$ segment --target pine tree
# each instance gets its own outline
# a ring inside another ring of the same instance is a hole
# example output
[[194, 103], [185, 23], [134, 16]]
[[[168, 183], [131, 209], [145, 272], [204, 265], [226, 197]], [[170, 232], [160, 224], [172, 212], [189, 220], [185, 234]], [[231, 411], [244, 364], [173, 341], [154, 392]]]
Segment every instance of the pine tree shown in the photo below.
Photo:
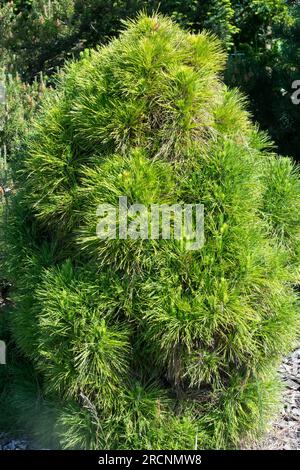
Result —
[[[15, 176], [17, 191], [11, 202], [6, 233], [7, 256], [6, 261], [7, 276], [13, 283], [14, 308], [8, 313], [11, 334], [26, 364], [25, 373], [12, 371], [11, 390], [6, 396], [6, 408], [13, 406], [21, 425], [29, 422], [32, 432], [52, 438], [52, 445], [65, 448], [150, 449], [194, 449], [197, 441], [200, 448], [228, 448], [238, 446], [241, 439], [254, 437], [261, 431], [276, 408], [280, 385], [276, 370], [283, 354], [290, 350], [299, 327], [299, 300], [294, 288], [299, 280], [299, 230], [300, 187], [298, 170], [289, 159], [274, 155], [270, 141], [251, 122], [243, 96], [223, 85], [220, 76], [226, 57], [217, 39], [206, 32], [196, 35], [184, 32], [166, 17], [142, 15], [127, 24], [127, 29], [107, 46], [85, 52], [79, 61], [68, 64], [61, 77], [56, 91], [46, 98], [42, 110], [34, 123]], [[117, 206], [119, 196], [126, 195], [130, 204], [203, 204], [205, 209], [205, 244], [201, 250], [186, 250], [182, 240], [101, 240], [96, 234], [98, 204], [108, 203]]]

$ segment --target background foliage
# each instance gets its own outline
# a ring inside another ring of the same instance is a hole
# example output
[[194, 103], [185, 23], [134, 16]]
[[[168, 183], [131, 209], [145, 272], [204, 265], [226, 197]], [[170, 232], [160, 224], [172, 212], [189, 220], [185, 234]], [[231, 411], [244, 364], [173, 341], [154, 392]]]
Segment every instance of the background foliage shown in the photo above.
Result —
[[298, 107], [292, 104], [290, 97], [292, 92], [291, 85], [294, 79], [299, 79], [299, 2], [288, 0], [190, 0], [186, 1], [172, 0], [159, 1], [129, 0], [108, 1], [98, 0], [31, 0], [29, 1], [1, 1], [0, 18], [0, 55], [5, 58], [10, 67], [17, 71], [25, 82], [30, 82], [42, 71], [45, 76], [52, 76], [67, 58], [77, 57], [85, 47], [94, 47], [100, 43], [105, 43], [122, 29], [122, 21], [133, 16], [142, 9], [149, 12], [157, 9], [173, 18], [184, 27], [196, 32], [204, 28], [213, 31], [223, 42], [230, 54], [225, 79], [230, 86], [239, 86], [250, 98], [250, 110], [263, 129], [268, 130], [281, 153], [292, 155], [297, 161], [300, 157], [297, 130], [300, 125]]

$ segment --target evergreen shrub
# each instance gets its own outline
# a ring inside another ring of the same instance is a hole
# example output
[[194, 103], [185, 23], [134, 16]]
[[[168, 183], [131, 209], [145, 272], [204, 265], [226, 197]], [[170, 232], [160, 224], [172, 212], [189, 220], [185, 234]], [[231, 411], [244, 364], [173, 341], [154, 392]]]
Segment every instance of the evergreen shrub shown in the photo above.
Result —
[[[276, 407], [281, 386], [276, 372], [282, 356], [292, 348], [299, 326], [299, 300], [295, 287], [299, 281], [300, 180], [298, 170], [289, 158], [277, 157], [267, 136], [257, 129], [246, 110], [245, 98], [237, 91], [225, 87], [219, 76], [227, 59], [217, 39], [206, 31], [195, 35], [183, 31], [166, 17], [141, 15], [127, 24], [127, 29], [107, 46], [85, 52], [79, 61], [68, 64], [59, 80], [57, 90], [48, 97], [34, 123], [16, 176], [17, 192], [10, 205], [9, 221], [6, 227], [6, 275], [13, 283], [13, 307], [6, 316], [17, 350], [27, 365], [24, 380], [12, 371], [10, 391], [6, 398], [6, 408], [13, 406], [21, 427], [26, 423], [36, 435], [51, 437], [53, 446], [90, 449], [180, 449], [237, 447], [242, 439], [255, 437], [263, 429]], [[180, 240], [101, 240], [96, 235], [96, 207], [103, 202], [118, 206], [118, 196], [127, 196], [129, 203], [153, 204], [203, 203], [205, 212], [205, 244], [201, 250], [188, 251]]]

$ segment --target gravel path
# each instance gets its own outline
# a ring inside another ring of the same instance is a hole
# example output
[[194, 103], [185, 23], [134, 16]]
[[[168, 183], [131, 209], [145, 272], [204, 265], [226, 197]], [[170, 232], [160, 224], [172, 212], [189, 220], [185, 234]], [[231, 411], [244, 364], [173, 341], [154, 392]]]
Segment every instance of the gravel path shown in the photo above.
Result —
[[3, 450], [27, 450], [29, 447], [28, 441], [25, 440], [27, 439], [14, 439], [10, 438], [4, 434], [0, 432], [0, 451]]
[[297, 348], [290, 356], [284, 360], [280, 370], [286, 389], [283, 398], [283, 408], [280, 414], [265, 437], [260, 441], [250, 447], [244, 447], [246, 448], [264, 450], [300, 450], [300, 348]]
[[[286, 386], [286, 390], [284, 393], [283, 408], [279, 416], [263, 440], [249, 447], [245, 446], [244, 449], [291, 450], [300, 450], [300, 348], [298, 348], [286, 359], [284, 360], [280, 370], [283, 380]], [[24, 450], [32, 448], [26, 439], [14, 439], [10, 438], [4, 434], [0, 432], [0, 450]]]

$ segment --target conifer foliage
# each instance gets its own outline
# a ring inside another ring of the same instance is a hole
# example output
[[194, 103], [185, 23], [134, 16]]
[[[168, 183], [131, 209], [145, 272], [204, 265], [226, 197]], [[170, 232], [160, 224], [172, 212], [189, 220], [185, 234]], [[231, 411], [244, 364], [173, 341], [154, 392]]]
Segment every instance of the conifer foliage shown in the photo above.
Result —
[[[11, 389], [7, 395], [7, 406], [17, 410], [20, 427], [26, 422], [37, 435], [50, 437], [62, 448], [163, 449], [225, 448], [236, 447], [242, 438], [255, 436], [262, 428], [275, 408], [280, 386], [276, 371], [282, 355], [291, 348], [299, 326], [299, 301], [294, 286], [299, 282], [300, 186], [298, 170], [289, 159], [276, 156], [267, 137], [254, 126], [246, 110], [244, 97], [223, 85], [220, 76], [226, 57], [217, 39], [206, 32], [195, 35], [183, 31], [164, 16], [141, 16], [127, 24], [127, 29], [107, 46], [84, 53], [80, 60], [67, 65], [55, 92], [47, 98], [27, 140], [22, 162], [16, 176], [17, 191], [11, 203], [6, 232], [7, 276], [14, 284], [13, 307], [7, 316], [17, 350], [27, 365], [23, 377], [15, 370], [11, 372]], [[205, 245], [201, 250], [187, 251], [179, 240], [102, 240], [96, 237], [96, 208], [101, 203], [118, 204], [118, 197], [126, 195], [130, 204], [203, 203], [205, 210]]]

